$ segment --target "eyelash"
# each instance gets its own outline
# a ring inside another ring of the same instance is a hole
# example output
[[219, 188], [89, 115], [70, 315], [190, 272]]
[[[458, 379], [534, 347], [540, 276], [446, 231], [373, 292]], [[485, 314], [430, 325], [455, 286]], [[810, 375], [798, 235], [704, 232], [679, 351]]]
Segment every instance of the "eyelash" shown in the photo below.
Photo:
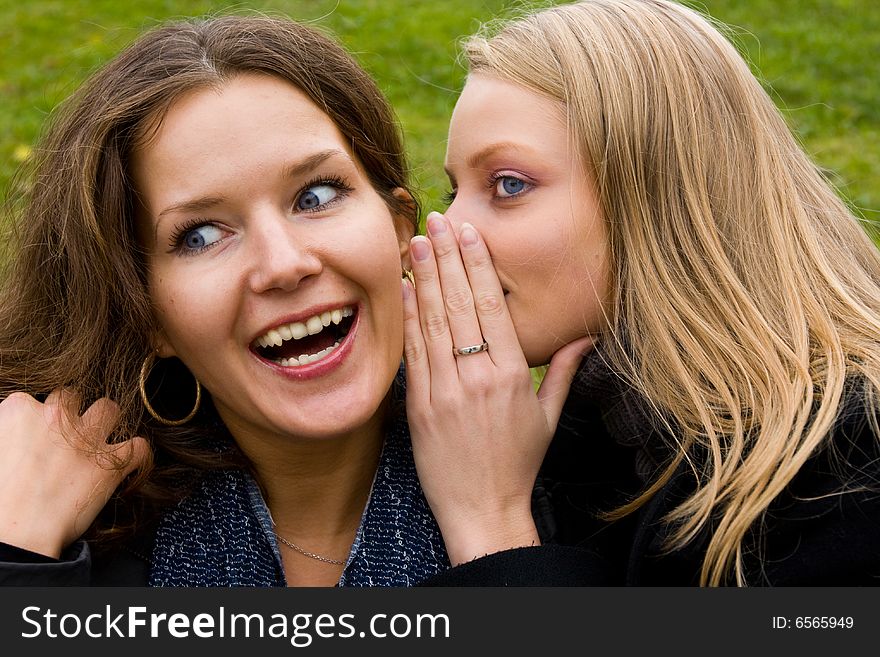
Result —
[[486, 184], [487, 188], [494, 191], [497, 188], [498, 182], [506, 178], [510, 178], [518, 180], [524, 184], [525, 188], [519, 192], [510, 196], [501, 197], [494, 196], [495, 201], [503, 202], [512, 199], [519, 198], [530, 191], [534, 188], [534, 184], [521, 175], [514, 175], [509, 172], [493, 172], [487, 179]]
[[293, 204], [295, 205], [305, 191], [312, 187], [324, 185], [332, 187], [336, 189], [338, 193], [335, 197], [326, 203], [314, 208], [306, 209], [296, 209], [295, 212], [319, 212], [341, 200], [354, 190], [342, 176], [333, 175], [329, 176], [317, 176], [299, 189], [294, 198]]
[[188, 256], [204, 252], [220, 242], [215, 242], [196, 250], [184, 248], [185, 240], [188, 233], [198, 228], [209, 226], [216, 226], [216, 223], [206, 219], [199, 218], [188, 220], [175, 229], [174, 233], [170, 236], [171, 251]]
[[[350, 193], [353, 189], [341, 176], [317, 176], [299, 189], [294, 197], [293, 204], [297, 203], [304, 192], [313, 187], [324, 185], [337, 189], [337, 195], [326, 203], [314, 208], [304, 209], [295, 209], [296, 212], [320, 212], [330, 205], [341, 200]], [[175, 230], [170, 239], [172, 251], [185, 255], [194, 255], [202, 253], [218, 244], [219, 240], [199, 249], [188, 249], [184, 248], [185, 241], [187, 234], [196, 229], [207, 226], [216, 226], [216, 222], [207, 219], [197, 218], [186, 221]]]
[[[508, 173], [494, 172], [486, 179], [486, 189], [493, 190], [497, 185], [499, 180], [506, 178], [516, 178], [522, 181], [526, 185], [526, 189], [512, 196], [504, 197], [494, 197], [498, 201], [504, 201], [513, 198], [517, 198], [534, 188], [534, 183], [529, 181], [522, 177], [518, 176], [514, 176]], [[441, 201], [447, 206], [452, 204], [457, 196], [457, 189], [450, 189], [441, 196]]]

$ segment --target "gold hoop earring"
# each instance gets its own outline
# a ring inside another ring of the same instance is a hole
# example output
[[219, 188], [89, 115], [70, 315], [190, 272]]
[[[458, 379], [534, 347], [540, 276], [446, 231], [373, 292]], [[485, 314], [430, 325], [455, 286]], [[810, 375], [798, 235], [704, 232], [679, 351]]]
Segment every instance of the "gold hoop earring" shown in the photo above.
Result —
[[145, 359], [140, 370], [139, 383], [139, 390], [143, 405], [151, 416], [159, 422], [167, 426], [180, 426], [190, 421], [195, 415], [200, 407], [201, 395], [201, 387], [198, 379], [194, 377], [196, 385], [196, 397], [194, 407], [186, 417], [176, 420], [170, 420], [159, 415], [151, 405], [146, 390], [146, 380], [156, 359], [155, 353], [150, 353]]
[[415, 287], [415, 281], [413, 271], [410, 269], [402, 269], [402, 278], [405, 278], [409, 280], [413, 287]]

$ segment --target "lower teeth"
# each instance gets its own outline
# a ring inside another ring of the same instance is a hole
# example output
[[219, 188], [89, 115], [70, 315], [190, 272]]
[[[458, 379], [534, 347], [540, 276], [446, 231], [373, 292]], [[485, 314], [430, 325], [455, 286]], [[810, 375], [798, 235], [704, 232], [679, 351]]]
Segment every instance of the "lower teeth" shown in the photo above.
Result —
[[331, 353], [340, 345], [340, 341], [337, 341], [331, 346], [314, 354], [305, 354], [298, 357], [277, 359], [274, 362], [284, 367], [297, 367], [309, 364], [322, 359]]

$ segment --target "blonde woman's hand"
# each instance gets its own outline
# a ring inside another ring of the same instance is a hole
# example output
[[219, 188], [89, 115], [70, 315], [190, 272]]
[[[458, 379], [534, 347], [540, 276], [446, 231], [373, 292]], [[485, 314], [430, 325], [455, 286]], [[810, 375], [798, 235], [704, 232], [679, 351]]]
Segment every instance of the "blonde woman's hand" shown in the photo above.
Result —
[[[507, 308], [502, 288], [484, 242], [472, 225], [462, 225], [458, 238], [444, 216], [432, 212], [428, 219], [428, 237], [416, 236], [409, 245], [416, 288], [404, 280], [406, 403], [416, 465], [426, 498], [437, 520], [453, 566], [499, 550], [540, 544], [531, 512], [531, 496], [536, 476], [555, 430], [573, 376], [584, 353], [592, 346], [592, 338], [583, 338], [557, 351], [537, 394]], [[454, 349], [485, 343], [489, 349], [468, 355], [455, 355]]]
[[[147, 461], [150, 447], [141, 437], [110, 445], [107, 441], [117, 423], [119, 413], [117, 405], [108, 399], [99, 399], [79, 415], [80, 399], [76, 393], [66, 389], [54, 390], [43, 403], [24, 393], [14, 393], [0, 403], [0, 541], [57, 559], [63, 549], [80, 537], [93, 521], [123, 479]], [[116, 458], [128, 460], [123, 470], [112, 466]]]

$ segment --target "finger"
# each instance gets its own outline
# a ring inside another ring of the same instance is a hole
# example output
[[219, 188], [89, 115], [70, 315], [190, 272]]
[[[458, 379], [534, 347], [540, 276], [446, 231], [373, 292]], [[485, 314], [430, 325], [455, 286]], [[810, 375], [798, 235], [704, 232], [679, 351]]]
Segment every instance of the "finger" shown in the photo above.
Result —
[[76, 390], [69, 387], [65, 387], [59, 391], [59, 403], [63, 408], [67, 416], [71, 418], [79, 416], [82, 408], [82, 395]]
[[[42, 404], [29, 394], [21, 391], [15, 391], [0, 401], [0, 414], [13, 418], [23, 414], [28, 416], [34, 413], [39, 415]], [[7, 437], [4, 435], [0, 435], [0, 438]]]
[[146, 439], [136, 436], [128, 440], [112, 445], [113, 455], [120, 463], [125, 463], [125, 467], [120, 470], [119, 482], [134, 472], [143, 468], [149, 463], [152, 455], [152, 451], [149, 443]]
[[410, 249], [413, 273], [416, 281], [415, 288], [421, 328], [428, 358], [432, 387], [451, 384], [457, 381], [458, 372], [452, 353], [452, 341], [436, 264], [431, 243], [425, 236], [416, 236], [411, 241]]
[[120, 418], [120, 410], [118, 404], [107, 398], [99, 398], [82, 414], [81, 423], [85, 437], [89, 439], [93, 447], [102, 447], [106, 444], [106, 440], [118, 423]]
[[461, 252], [471, 289], [473, 290], [475, 307], [482, 335], [489, 345], [489, 357], [497, 364], [504, 362], [521, 362], [525, 365], [525, 359], [504, 297], [504, 293], [485, 243], [474, 227], [468, 223], [463, 223], [459, 233], [459, 241], [461, 245]]
[[95, 454], [96, 463], [104, 473], [95, 472], [98, 481], [101, 488], [110, 494], [128, 475], [144, 467], [150, 462], [152, 455], [152, 450], [148, 441], [138, 436], [118, 442], [104, 445], [101, 450]]
[[[484, 339], [474, 305], [474, 298], [461, 255], [458, 242], [450, 225], [443, 215], [433, 212], [428, 215], [426, 223], [436, 261], [444, 303], [452, 337], [453, 346], [457, 348], [480, 345]], [[479, 351], [477, 359], [467, 359], [470, 364], [484, 360]]]
[[593, 336], [587, 336], [566, 345], [553, 354], [547, 371], [538, 390], [537, 396], [545, 415], [549, 427], [554, 430], [558, 422], [573, 379], [583, 358], [593, 347], [597, 338]]
[[135, 437], [129, 440], [107, 446], [107, 450], [98, 454], [97, 467], [91, 469], [91, 492], [80, 500], [77, 506], [77, 515], [72, 530], [72, 534], [66, 538], [65, 543], [69, 543], [84, 532], [92, 523], [127, 476], [149, 464], [151, 459], [151, 450], [148, 442], [143, 437]]
[[81, 395], [75, 390], [69, 387], [54, 388], [44, 401], [44, 409], [48, 416], [48, 420], [64, 432], [72, 425], [74, 420], [79, 417], [81, 406]]
[[403, 279], [402, 283], [404, 315], [404, 357], [406, 369], [407, 386], [407, 399], [414, 399], [423, 400], [430, 392], [430, 369], [426, 347], [420, 323], [418, 302], [414, 288], [408, 279]]

